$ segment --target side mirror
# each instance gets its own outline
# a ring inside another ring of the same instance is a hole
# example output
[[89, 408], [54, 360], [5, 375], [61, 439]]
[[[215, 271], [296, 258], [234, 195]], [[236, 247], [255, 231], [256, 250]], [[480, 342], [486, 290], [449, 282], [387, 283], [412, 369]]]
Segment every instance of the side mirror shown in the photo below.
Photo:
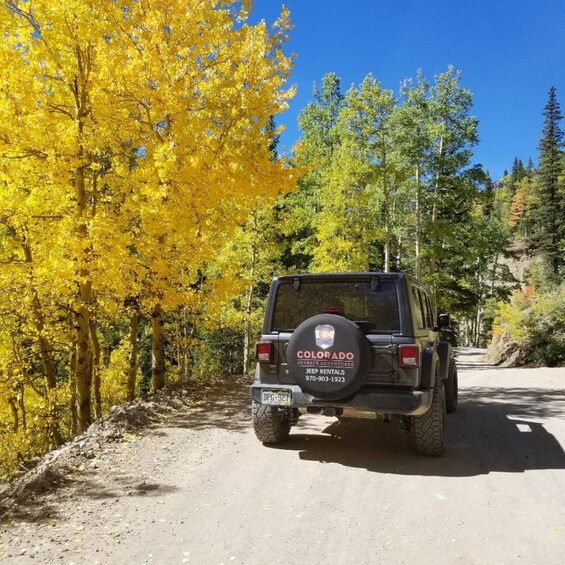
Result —
[[451, 323], [450, 319], [450, 315], [447, 311], [442, 313], [438, 314], [438, 319], [437, 324], [439, 329], [450, 327]]

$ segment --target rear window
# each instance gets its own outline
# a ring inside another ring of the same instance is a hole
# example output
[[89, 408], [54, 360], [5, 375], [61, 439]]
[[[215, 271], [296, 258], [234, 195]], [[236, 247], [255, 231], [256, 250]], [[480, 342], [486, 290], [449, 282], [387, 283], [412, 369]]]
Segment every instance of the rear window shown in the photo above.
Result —
[[302, 280], [298, 291], [292, 283], [284, 283], [279, 286], [276, 296], [272, 331], [292, 331], [303, 321], [315, 315], [326, 313], [334, 313], [342, 315], [356, 322], [366, 322], [359, 325], [366, 333], [377, 332], [399, 332], [400, 328], [396, 286], [394, 282], [381, 282], [374, 291], [370, 282], [319, 282]]

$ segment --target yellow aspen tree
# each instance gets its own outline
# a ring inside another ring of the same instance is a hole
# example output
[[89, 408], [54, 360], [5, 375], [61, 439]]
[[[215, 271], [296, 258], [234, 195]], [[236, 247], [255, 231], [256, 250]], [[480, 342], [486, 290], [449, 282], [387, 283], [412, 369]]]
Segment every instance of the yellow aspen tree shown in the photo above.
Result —
[[529, 236], [529, 230], [531, 222], [530, 217], [534, 195], [532, 187], [532, 178], [526, 177], [518, 182], [511, 202], [508, 220], [508, 225], [516, 230], [519, 235], [525, 237]]
[[[162, 316], [187, 301], [188, 289], [199, 268], [213, 257], [218, 242], [228, 239], [247, 213], [246, 204], [248, 195], [271, 195], [291, 189], [294, 172], [270, 161], [264, 130], [269, 117], [283, 111], [292, 92], [283, 89], [292, 61], [281, 51], [290, 25], [284, 9], [272, 33], [263, 21], [253, 26], [246, 23], [250, 2], [157, 0], [150, 3], [98, 0], [65, 2], [4, 0], [0, 5], [0, 148], [4, 165], [17, 159], [26, 175], [36, 174], [37, 184], [30, 189], [40, 216], [58, 216], [50, 234], [40, 242], [45, 250], [52, 241], [52, 284], [74, 317], [73, 353], [69, 356], [78, 431], [86, 428], [91, 420], [92, 378], [98, 374], [97, 322], [102, 314], [113, 315], [129, 297], [138, 301], [140, 312]], [[154, 353], [162, 352], [162, 339], [156, 335]], [[157, 389], [165, 383], [160, 374], [153, 385]], [[164, 368], [162, 359], [155, 362], [159, 372]], [[21, 205], [24, 213], [32, 212], [27, 203]], [[154, 324], [157, 334], [163, 326], [161, 322]]]
[[73, 269], [72, 278], [65, 281], [73, 290], [72, 308], [75, 314], [76, 342], [76, 390], [78, 430], [86, 429], [91, 420], [91, 388], [92, 360], [90, 332], [90, 319], [94, 308], [93, 279], [94, 261], [97, 253], [96, 244], [95, 221], [100, 202], [97, 184], [100, 166], [100, 155], [120, 153], [123, 130], [118, 136], [117, 128], [125, 126], [112, 102], [110, 77], [103, 76], [97, 63], [107, 50], [108, 25], [103, 2], [73, 2], [61, 4], [41, 0], [33, 3], [7, 0], [2, 5], [3, 34], [12, 58], [18, 57], [12, 65], [8, 83], [13, 96], [4, 100], [27, 126], [18, 128], [17, 137], [13, 135], [17, 124], [12, 121], [5, 124], [10, 149], [25, 155], [27, 167], [41, 167], [58, 201], [67, 203], [61, 227], [66, 228], [65, 237]]
[[[0, 136], [0, 258], [0, 303], [5, 304], [2, 314], [12, 341], [19, 340], [28, 344], [28, 355], [33, 356], [42, 365], [39, 377], [43, 382], [38, 391], [46, 408], [46, 414], [36, 414], [44, 424], [50, 448], [60, 445], [63, 440], [59, 415], [60, 395], [57, 388], [55, 333], [58, 327], [54, 305], [64, 302], [59, 281], [66, 278], [66, 268], [63, 262], [51, 262], [52, 258], [61, 248], [56, 237], [60, 211], [50, 195], [48, 184], [40, 168], [26, 163], [29, 158], [35, 163], [45, 160], [23, 144], [19, 148], [11, 143], [11, 138], [20, 139], [25, 137], [23, 119], [25, 115], [21, 101], [25, 93], [8, 84], [3, 75], [10, 70], [3, 63], [13, 63], [0, 48], [0, 95], [11, 102], [0, 106], [0, 129], [11, 123], [15, 125], [9, 133], [4, 128]], [[26, 379], [33, 383], [35, 374], [27, 374]]]
[[53, 347], [47, 334], [44, 308], [36, 285], [37, 281], [34, 275], [34, 261], [29, 232], [25, 224], [17, 228], [6, 218], [0, 218], [0, 222], [7, 230], [10, 235], [20, 248], [25, 271], [25, 281], [23, 289], [29, 309], [27, 314], [29, 326], [38, 345], [40, 358], [42, 363], [45, 382], [45, 392], [48, 408], [48, 430], [51, 447], [57, 447], [63, 443], [63, 438], [60, 431], [58, 413], [57, 387], [55, 371], [55, 360], [53, 354]]
[[198, 269], [214, 257], [214, 253], [248, 214], [248, 196], [259, 194], [272, 197], [280, 191], [287, 192], [293, 183], [293, 172], [271, 161], [268, 148], [266, 127], [271, 116], [282, 111], [291, 92], [281, 91], [292, 63], [281, 51], [289, 25], [287, 12], [283, 11], [272, 36], [263, 22], [255, 26], [245, 25], [246, 5], [238, 12], [228, 4], [207, 2], [156, 1], [148, 5], [131, 3], [126, 20], [118, 16], [115, 27], [121, 30], [113, 40], [115, 48], [129, 53], [126, 65], [111, 69], [121, 85], [119, 95], [123, 102], [137, 108], [138, 124], [143, 140], [143, 146], [134, 170], [139, 207], [138, 228], [143, 237], [134, 245], [140, 264], [152, 268], [138, 269], [144, 310], [151, 316], [153, 333], [153, 390], [164, 386], [163, 328], [165, 315], [187, 301], [189, 284], [195, 280]]
[[525, 214], [525, 193], [524, 189], [522, 185], [517, 188], [512, 200], [510, 210], [510, 215], [508, 221], [508, 226], [514, 227], [518, 225], [522, 220]]

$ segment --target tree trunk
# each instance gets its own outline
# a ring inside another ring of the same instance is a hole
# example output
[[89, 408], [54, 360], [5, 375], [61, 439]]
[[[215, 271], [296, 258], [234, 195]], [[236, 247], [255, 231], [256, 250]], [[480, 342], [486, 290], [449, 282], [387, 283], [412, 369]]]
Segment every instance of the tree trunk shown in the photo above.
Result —
[[[482, 320], [482, 304], [484, 300], [484, 296], [481, 291], [477, 303], [476, 317], [476, 321], [474, 339], [474, 347], [480, 347], [481, 326]], [[477, 288], [481, 289], [482, 282], [481, 271], [481, 260], [479, 259], [477, 263]]]
[[52, 348], [45, 335], [45, 319], [41, 302], [37, 289], [34, 285], [33, 264], [33, 255], [25, 224], [19, 233], [15, 227], [3, 222], [14, 238], [19, 240], [23, 251], [28, 271], [28, 289], [31, 295], [31, 314], [33, 326], [36, 332], [45, 381], [48, 416], [48, 425], [49, 447], [53, 449], [63, 444], [63, 439], [60, 428], [58, 409], [57, 388], [55, 365], [52, 353]]
[[185, 309], [184, 313], [183, 330], [182, 355], [182, 373], [184, 381], [188, 381], [191, 377], [193, 373], [193, 368], [194, 362], [191, 351], [191, 347], [193, 342], [193, 337], [195, 332], [195, 328], [194, 324], [191, 320], [187, 310]]
[[437, 282], [435, 276], [437, 272], [437, 262], [436, 255], [438, 243], [437, 233], [436, 235], [438, 217], [437, 204], [440, 186], [441, 164], [443, 153], [444, 140], [442, 135], [440, 139], [438, 158], [438, 164], [436, 174], [434, 190], [432, 200], [431, 234], [430, 257], [430, 274], [433, 275], [432, 280], [432, 294], [435, 302], [437, 303]]
[[419, 165], [417, 165], [415, 170], [416, 182], [416, 200], [415, 204], [416, 220], [415, 252], [415, 272], [417, 280], [421, 278], [421, 194], [420, 171]]
[[[77, 282], [78, 286], [76, 312], [76, 395], [78, 426], [78, 432], [86, 431], [92, 420], [91, 407], [91, 376], [90, 325], [90, 310], [92, 303], [92, 287], [90, 273], [88, 266], [90, 256], [88, 240], [87, 208], [88, 204], [87, 200], [85, 171], [84, 166], [79, 166], [75, 173], [75, 196], [77, 205], [75, 231], [79, 246], [77, 257], [79, 265], [77, 272]], [[84, 126], [81, 117], [77, 120], [80, 140], [82, 138]], [[77, 113], [83, 116], [84, 108], [77, 103]], [[78, 156], [82, 159], [84, 151], [79, 145]]]
[[252, 282], [249, 288], [247, 295], [244, 323], [244, 338], [243, 361], [243, 373], [245, 376], [248, 372], [250, 367], [250, 353], [251, 331], [250, 322], [251, 308], [254, 291], [254, 286]]
[[386, 151], [383, 157], [383, 184], [384, 200], [385, 222], [385, 233], [384, 256], [384, 272], [390, 272], [391, 262], [391, 231], [390, 196], [388, 182]]
[[32, 287], [32, 306], [35, 328], [38, 334], [38, 341], [45, 379], [46, 393], [48, 408], [48, 428], [50, 448], [53, 449], [62, 445], [64, 441], [60, 430], [60, 426], [58, 410], [57, 385], [56, 379], [55, 364], [51, 351], [51, 347], [44, 335], [44, 319], [42, 311], [42, 307], [36, 289]]
[[76, 435], [78, 431], [78, 420], [76, 396], [76, 343], [72, 344], [69, 360], [69, 383], [68, 383], [70, 395], [71, 421], [71, 435]]
[[165, 386], [165, 362], [164, 351], [165, 345], [163, 311], [160, 305], [156, 305], [152, 313], [152, 319], [151, 323], [152, 331], [152, 389], [154, 392], [161, 389]]
[[76, 383], [76, 399], [78, 426], [78, 432], [86, 431], [92, 420], [91, 407], [91, 370], [90, 331], [89, 323], [90, 321], [90, 313], [87, 305], [90, 303], [91, 290], [90, 283], [80, 283], [79, 288], [80, 304], [77, 310], [76, 317], [76, 369], [75, 373]]
[[27, 414], [25, 404], [25, 390], [24, 386], [20, 386], [19, 393], [17, 397], [19, 409], [21, 416], [21, 422], [23, 431], [27, 431]]
[[8, 400], [12, 413], [13, 418], [12, 431], [15, 433], [17, 433], [19, 429], [19, 416], [18, 407], [16, 403], [16, 398], [12, 397], [11, 396]]
[[130, 350], [128, 358], [127, 397], [129, 401], [134, 400], [135, 396], [136, 382], [138, 363], [138, 332], [140, 320], [139, 310], [136, 309], [133, 314], [131, 319], [129, 336]]
[[[56, 381], [55, 376], [54, 364], [50, 354], [47, 359], [43, 359], [43, 364], [46, 380], [46, 393], [48, 404], [48, 431], [50, 448], [54, 449], [62, 445], [64, 441], [60, 428], [58, 398]], [[40, 346], [42, 350], [42, 358], [47, 347], [43, 342]]]
[[481, 322], [482, 314], [481, 310], [481, 306], [482, 305], [478, 304], [476, 309], [475, 318], [475, 325], [474, 330], [475, 330], [473, 338], [473, 347], [480, 347]]
[[251, 263], [250, 280], [251, 280], [247, 295], [244, 317], [244, 333], [243, 366], [243, 373], [245, 376], [248, 372], [250, 367], [250, 358], [251, 326], [250, 317], [251, 319], [252, 302], [254, 294], [254, 282], [257, 259], [256, 244], [253, 240], [251, 250]]
[[92, 382], [94, 401], [94, 410], [95, 416], [98, 420], [102, 415], [102, 400], [101, 393], [100, 370], [101, 348], [99, 339], [97, 333], [97, 324], [91, 319], [89, 322], [90, 337], [93, 348], [91, 362], [91, 368]]
[[[491, 278], [491, 297], [494, 297], [496, 278], [497, 269], [498, 267], [499, 253], [497, 252], [495, 255], [494, 260]], [[520, 281], [521, 284], [524, 281]]]
[[74, 229], [77, 249], [74, 258], [77, 264], [76, 277], [77, 290], [75, 307], [76, 317], [76, 399], [78, 432], [86, 431], [92, 420], [91, 407], [91, 383], [92, 363], [90, 343], [90, 318], [93, 299], [90, 267], [91, 257], [91, 248], [89, 240], [88, 217], [89, 205], [94, 216], [97, 195], [93, 190], [89, 195], [86, 188], [86, 170], [88, 166], [85, 148], [85, 124], [90, 108], [88, 88], [88, 76], [92, 59], [89, 51], [83, 51], [77, 46], [75, 53], [78, 72], [73, 81], [71, 87], [75, 99], [76, 151], [75, 157], [78, 163], [75, 173], [74, 183], [76, 206]]

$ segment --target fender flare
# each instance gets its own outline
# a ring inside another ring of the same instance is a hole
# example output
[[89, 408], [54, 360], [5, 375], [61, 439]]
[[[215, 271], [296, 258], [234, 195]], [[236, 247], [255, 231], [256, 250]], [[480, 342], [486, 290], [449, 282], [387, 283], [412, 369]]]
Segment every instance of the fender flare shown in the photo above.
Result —
[[434, 387], [437, 363], [441, 362], [438, 355], [434, 348], [427, 348], [423, 351], [422, 358], [422, 363], [420, 381], [420, 388], [429, 389]]
[[452, 347], [450, 343], [446, 341], [439, 341], [437, 345], [437, 350], [439, 358], [440, 366], [440, 375], [443, 380], [447, 380], [449, 375], [450, 362], [452, 355]]

